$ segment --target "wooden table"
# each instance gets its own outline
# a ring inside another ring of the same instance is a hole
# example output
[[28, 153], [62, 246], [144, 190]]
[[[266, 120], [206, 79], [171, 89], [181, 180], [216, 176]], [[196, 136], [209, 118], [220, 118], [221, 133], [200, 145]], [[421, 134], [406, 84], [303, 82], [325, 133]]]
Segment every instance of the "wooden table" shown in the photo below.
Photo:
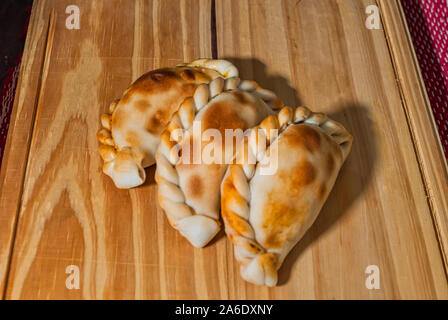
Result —
[[[33, 9], [0, 179], [0, 290], [3, 298], [167, 299], [253, 299], [352, 298], [369, 299], [448, 298], [447, 271], [448, 245], [448, 171], [401, 9], [397, 0], [305, 0], [299, 1], [261, 0], [106, 0], [36, 0]], [[96, 132], [99, 127], [99, 117], [133, 80], [147, 70], [211, 56], [230, 59], [237, 65], [243, 78], [252, 79], [273, 90], [290, 106], [304, 104], [316, 111], [326, 112], [344, 124], [355, 137], [354, 147], [318, 220], [291, 253], [280, 271], [280, 285], [274, 288], [258, 287], [242, 281], [230, 242], [221, 233], [216, 241], [204, 249], [195, 249], [169, 226], [157, 202], [153, 167], [147, 170], [148, 180], [144, 186], [129, 190], [117, 190], [110, 179], [101, 172], [102, 162], [97, 152]], [[379, 30], [365, 28], [366, 7], [372, 4], [380, 6], [382, 23]], [[66, 7], [72, 3], [80, 8], [80, 30], [66, 28]], [[366, 288], [366, 268], [370, 265], [379, 266], [380, 289]], [[66, 288], [67, 268], [71, 264], [79, 268], [80, 290]]]

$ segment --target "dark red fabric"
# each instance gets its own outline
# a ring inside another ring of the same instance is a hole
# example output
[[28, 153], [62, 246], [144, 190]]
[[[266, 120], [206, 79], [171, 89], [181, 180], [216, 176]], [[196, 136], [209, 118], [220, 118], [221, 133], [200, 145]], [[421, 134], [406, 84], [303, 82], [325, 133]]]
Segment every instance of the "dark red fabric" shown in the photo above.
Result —
[[14, 100], [16, 86], [19, 74], [22, 52], [27, 32], [28, 24], [31, 11], [31, 5], [32, 1], [28, 0], [14, 1], [9, 0], [7, 1], [2, 0], [0, 7], [0, 46], [1, 44], [0, 53], [1, 62], [0, 67], [0, 99], [0, 166], [1, 166], [10, 120], [11, 113]]
[[401, 0], [413, 42], [425, 85], [444, 150], [445, 154], [448, 160], [448, 0]]
[[11, 111], [14, 99], [14, 95], [20, 68], [21, 55], [15, 62], [15, 66], [8, 69], [6, 78], [3, 81], [3, 86], [1, 92], [1, 99], [0, 122], [0, 167], [2, 161], [4, 149], [6, 142], [7, 134], [9, 126]]

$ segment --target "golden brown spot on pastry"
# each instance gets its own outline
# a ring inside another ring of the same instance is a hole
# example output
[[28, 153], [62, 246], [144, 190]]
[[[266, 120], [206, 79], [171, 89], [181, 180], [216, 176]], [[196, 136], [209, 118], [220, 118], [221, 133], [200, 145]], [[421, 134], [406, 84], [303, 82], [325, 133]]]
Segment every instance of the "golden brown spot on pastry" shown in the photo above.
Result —
[[194, 69], [172, 68], [164, 68], [162, 69], [154, 70], [143, 75], [134, 82], [125, 92], [121, 100], [122, 103], [129, 103], [136, 94], [148, 95], [150, 100], [150, 95], [162, 93], [166, 92], [174, 88], [178, 88], [179, 92], [179, 95], [182, 95], [181, 99], [185, 98], [184, 93], [191, 96], [192, 92], [185, 92], [191, 89], [186, 85], [193, 85], [193, 91], [197, 84], [205, 82], [209, 80], [208, 78], [196, 80], [199, 78], [204, 78], [204, 75], [200, 72]]
[[265, 204], [265, 207], [262, 227], [267, 236], [264, 242], [265, 247], [270, 248], [281, 248], [286, 241], [290, 240], [293, 235], [291, 232], [291, 226], [293, 225], [302, 224], [306, 216], [307, 209], [302, 207], [298, 207], [294, 200], [296, 199], [285, 199], [277, 196], [272, 193], [268, 193], [268, 200]]
[[[305, 186], [309, 185], [315, 181], [317, 175], [317, 171], [311, 162], [306, 160], [299, 163], [291, 169], [280, 172], [278, 176], [282, 186], [282, 190], [271, 191], [267, 196], [267, 201], [265, 202], [262, 226], [266, 234], [265, 246], [269, 248], [279, 248], [294, 235], [290, 234], [291, 226], [303, 223], [307, 213], [307, 207], [297, 207], [297, 202], [302, 195], [303, 190]], [[284, 190], [288, 190], [288, 196], [284, 196]]]
[[168, 110], [164, 109], [159, 109], [148, 120], [145, 127], [147, 131], [153, 134], [156, 134], [161, 132], [165, 127], [169, 120], [168, 117], [169, 117]]
[[311, 162], [305, 160], [289, 169], [280, 171], [278, 175], [278, 179], [283, 187], [282, 190], [287, 190], [291, 194], [291, 198], [297, 198], [301, 196], [301, 193], [304, 187], [314, 182], [317, 175], [317, 171]]
[[181, 72], [180, 75], [181, 76], [183, 80], [190, 82], [195, 80], [195, 73], [190, 69], [186, 69]]
[[135, 131], [131, 131], [130, 129], [127, 134], [125, 140], [128, 145], [132, 147], [139, 146], [140, 144], [140, 139], [138, 135]]
[[239, 116], [233, 105], [222, 101], [219, 101], [212, 104], [205, 112], [203, 118], [203, 129], [206, 130], [211, 128], [219, 130], [223, 138], [225, 135], [225, 129], [240, 129], [244, 130], [247, 129], [245, 121]]
[[[297, 186], [303, 186], [307, 185], [311, 183], [315, 180], [317, 172], [315, 168], [311, 162], [304, 160], [306, 161], [301, 161], [298, 165], [294, 167], [290, 174], [282, 178], [286, 182], [290, 184], [290, 187], [294, 188]], [[289, 181], [286, 180], [289, 178]]]
[[142, 113], [146, 113], [148, 109], [152, 108], [151, 107], [150, 102], [144, 99], [140, 99], [135, 102], [135, 105], [136, 109]]
[[188, 196], [192, 198], [197, 198], [201, 196], [204, 191], [203, 188], [203, 183], [201, 177], [197, 175], [192, 175], [189, 179], [187, 183], [186, 189], [188, 193]]
[[294, 146], [302, 146], [308, 150], [309, 152], [313, 153], [318, 151], [321, 143], [321, 139], [320, 134], [317, 130], [312, 127], [308, 125], [298, 124], [300, 125], [294, 125], [292, 126], [284, 132], [283, 136], [287, 139], [288, 143]]
[[120, 100], [124, 103], [128, 103], [133, 95], [138, 94], [143, 94], [160, 93], [169, 90], [183, 81], [176, 73], [175, 69], [171, 68], [162, 69], [154, 70], [143, 75], [134, 82], [131, 86], [126, 92]]

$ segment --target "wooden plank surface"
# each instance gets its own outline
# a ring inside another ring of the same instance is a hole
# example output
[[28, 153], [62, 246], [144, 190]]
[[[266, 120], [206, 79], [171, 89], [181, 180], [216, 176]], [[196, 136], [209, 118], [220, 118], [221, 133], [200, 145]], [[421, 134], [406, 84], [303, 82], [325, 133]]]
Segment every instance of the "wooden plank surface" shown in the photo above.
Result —
[[[314, 0], [288, 1], [266, 0], [218, 1], [213, 15], [211, 0], [135, 1], [77, 1], [81, 14], [81, 29], [72, 31], [65, 28], [65, 9], [73, 1], [45, 0], [35, 2], [26, 54], [36, 53], [25, 62], [15, 106], [15, 123], [1, 175], [0, 217], [7, 223], [1, 225], [0, 275], [7, 299], [28, 298], [151, 298], [197, 299], [229, 298], [293, 299], [304, 298], [448, 298], [447, 280], [438, 239], [441, 229], [434, 226], [433, 217], [443, 217], [444, 199], [438, 201], [439, 193], [428, 191], [428, 185], [443, 184], [443, 163], [429, 155], [436, 141], [433, 135], [421, 133], [430, 120], [420, 119], [417, 126], [410, 111], [423, 95], [402, 84], [414, 79], [415, 71], [396, 68], [396, 56], [390, 53], [384, 30], [365, 29], [365, 9], [373, 0]], [[131, 81], [147, 70], [211, 55], [215, 45], [219, 57], [234, 60], [245, 78], [254, 79], [274, 91], [290, 105], [306, 104], [316, 111], [326, 112], [344, 124], [355, 137], [354, 148], [318, 220], [287, 259], [280, 272], [280, 286], [273, 288], [257, 287], [242, 281], [230, 244], [221, 232], [217, 240], [204, 249], [194, 249], [169, 226], [156, 201], [153, 167], [147, 170], [148, 180], [144, 186], [131, 190], [117, 190], [109, 178], [102, 174], [95, 133], [99, 126], [99, 117], [110, 101], [118, 97]], [[376, 264], [380, 268], [381, 286], [379, 290], [367, 290], [365, 268]], [[65, 285], [68, 265], [80, 266], [81, 290], [68, 290]], [[50, 12], [52, 8], [56, 14], [50, 37], [47, 72], [43, 60]], [[216, 14], [216, 36], [211, 18]], [[382, 19], [394, 19], [394, 15], [384, 15]], [[427, 140], [429, 146], [415, 147]], [[13, 180], [26, 174], [22, 182]], [[395, 81], [398, 73], [402, 86]], [[32, 136], [29, 150], [26, 142]]]

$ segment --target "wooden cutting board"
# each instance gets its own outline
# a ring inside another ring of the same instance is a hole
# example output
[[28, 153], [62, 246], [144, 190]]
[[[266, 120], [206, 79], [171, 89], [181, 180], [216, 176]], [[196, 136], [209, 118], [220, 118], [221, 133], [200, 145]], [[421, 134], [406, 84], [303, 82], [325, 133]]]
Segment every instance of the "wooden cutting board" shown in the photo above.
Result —
[[[320, 299], [349, 298], [372, 299], [448, 298], [447, 269], [448, 243], [448, 172], [401, 9], [397, 0], [308, 0], [296, 1], [264, 0], [126, 0], [39, 0], [34, 4], [0, 179], [0, 291], [5, 299], [79, 299], [167, 299]], [[153, 167], [147, 170], [148, 180], [145, 185], [131, 190], [117, 190], [110, 179], [101, 172], [102, 162], [97, 152], [96, 132], [100, 126], [99, 117], [133, 80], [148, 70], [192, 60], [201, 57], [227, 58], [237, 65], [243, 78], [252, 79], [273, 90], [290, 106], [306, 105], [316, 111], [324, 112], [345, 125], [355, 138], [353, 149], [319, 218], [286, 260], [279, 274], [279, 287], [257, 287], [242, 280], [229, 242], [222, 233], [205, 249], [195, 249], [169, 226], [157, 202]], [[378, 31], [366, 28], [366, 7], [377, 4], [381, 10], [382, 25]], [[66, 7], [74, 3], [80, 8], [80, 29], [66, 29]], [[368, 289], [366, 269], [370, 264], [379, 267], [379, 289]], [[68, 289], [65, 281], [79, 269], [80, 289]]]

